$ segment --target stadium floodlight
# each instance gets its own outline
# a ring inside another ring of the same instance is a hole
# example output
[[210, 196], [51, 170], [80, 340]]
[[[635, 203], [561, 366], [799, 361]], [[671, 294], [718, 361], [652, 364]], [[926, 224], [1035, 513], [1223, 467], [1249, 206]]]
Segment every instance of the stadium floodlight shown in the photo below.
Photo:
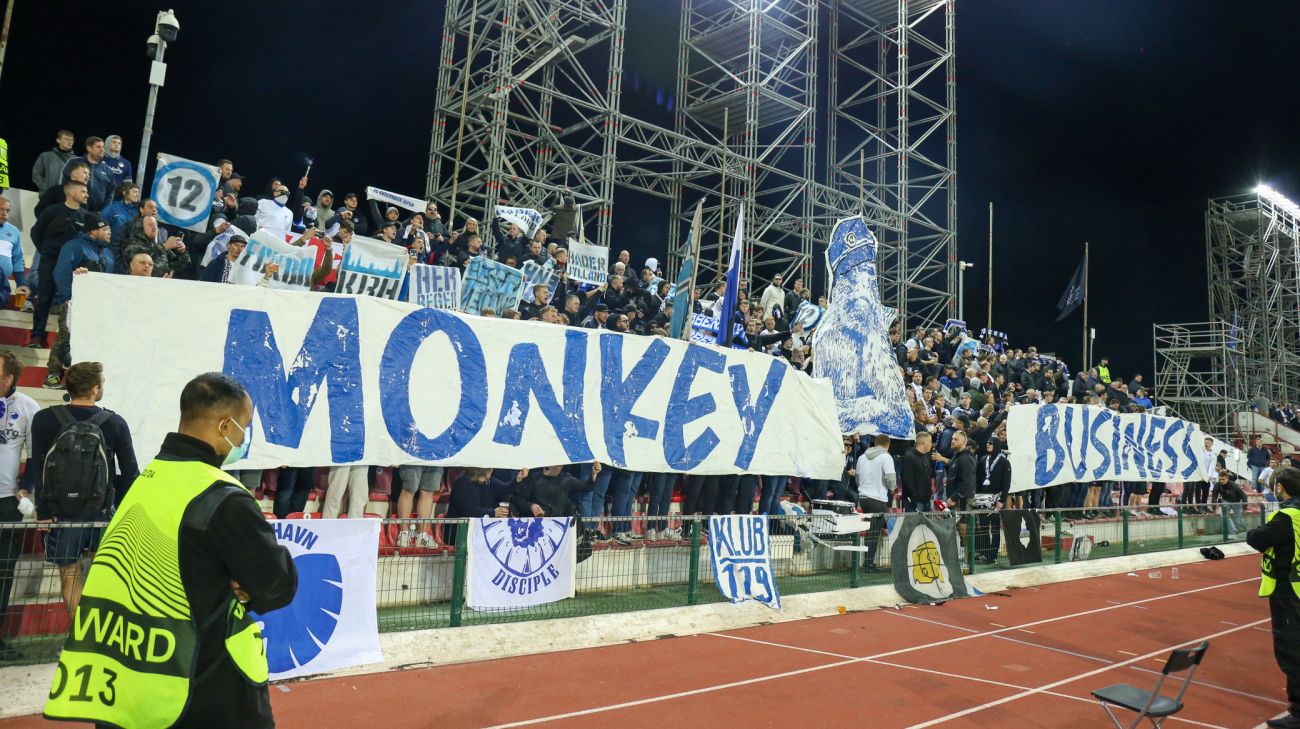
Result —
[[1300, 218], [1300, 207], [1289, 199], [1268, 185], [1261, 183], [1255, 189], [1255, 194], [1260, 198], [1266, 200], [1289, 213], [1296, 218]]

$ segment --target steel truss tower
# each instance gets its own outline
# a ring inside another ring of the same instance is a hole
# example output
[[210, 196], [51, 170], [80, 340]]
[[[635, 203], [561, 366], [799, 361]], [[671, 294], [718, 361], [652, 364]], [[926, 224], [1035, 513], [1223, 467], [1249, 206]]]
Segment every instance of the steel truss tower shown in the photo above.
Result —
[[[610, 221], [617, 150], [626, 0], [447, 0], [426, 191], [430, 197], [454, 208], [458, 219], [447, 223], [459, 228], [465, 215], [492, 216], [497, 203], [542, 208], [547, 195], [569, 187], [582, 207], [587, 239], [602, 245], [610, 243]], [[460, 170], [458, 182], [454, 173], [458, 155]]]
[[[1155, 376], [1159, 404], [1169, 404], [1179, 415], [1197, 421], [1220, 436], [1237, 430], [1231, 414], [1245, 409], [1248, 400], [1260, 394], [1272, 402], [1297, 402], [1300, 398], [1300, 207], [1264, 186], [1255, 193], [1210, 200], [1205, 217], [1210, 324], [1156, 326], [1154, 341], [1157, 365]], [[1213, 332], [1213, 336], [1171, 337], [1167, 333], [1181, 331]]]
[[955, 0], [834, 0], [831, 9], [830, 39], [832, 54], [829, 67], [830, 111], [827, 148], [830, 185], [867, 205], [897, 212], [897, 220], [878, 228], [882, 300], [898, 308], [903, 327], [956, 317], [957, 255]]
[[[758, 287], [776, 273], [813, 272], [835, 220], [861, 211], [884, 244], [883, 291], [886, 303], [899, 307], [906, 323], [935, 322], [953, 313], [956, 282], [954, 0], [839, 0], [830, 9], [833, 48], [828, 182], [819, 181], [818, 68], [819, 15], [827, 6], [814, 0], [684, 0], [681, 12], [676, 116], [673, 130], [622, 114], [619, 108], [627, 0], [447, 0], [426, 193], [446, 206], [455, 201], [456, 215], [489, 215], [497, 203], [539, 207], [547, 193], [569, 186], [583, 205], [588, 240], [610, 245], [613, 187], [626, 187], [670, 201], [669, 269], [675, 273], [696, 201], [705, 200], [701, 286], [716, 278], [741, 205], [745, 211], [743, 273]], [[858, 175], [859, 150], [866, 162], [865, 175]], [[459, 148], [460, 182], [452, 181]]]

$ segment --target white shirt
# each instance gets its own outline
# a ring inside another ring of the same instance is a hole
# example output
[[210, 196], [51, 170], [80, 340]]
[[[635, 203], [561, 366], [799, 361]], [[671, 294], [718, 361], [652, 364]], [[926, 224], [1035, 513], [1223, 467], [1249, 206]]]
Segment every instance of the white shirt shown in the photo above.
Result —
[[893, 459], [887, 452], [882, 452], [874, 458], [868, 458], [867, 452], [859, 457], [856, 466], [856, 474], [858, 482], [858, 499], [869, 498], [888, 503], [891, 499], [885, 481], [885, 475], [895, 475]]
[[1257, 484], [1262, 484], [1266, 490], [1268, 489], [1274, 469], [1267, 465], [1260, 473], [1260, 475]]
[[30, 397], [16, 390], [13, 395], [0, 400], [0, 498], [13, 496], [17, 492], [19, 467], [31, 453], [32, 444], [31, 423], [33, 416], [40, 410], [40, 406]]
[[1204, 450], [1199, 453], [1198, 458], [1200, 465], [1202, 480], [1208, 481], [1212, 481], [1217, 478], [1216, 474], [1217, 454], [1212, 450]]
[[261, 199], [258, 203], [255, 219], [258, 229], [264, 229], [278, 236], [282, 239], [291, 232], [293, 218], [292, 213], [287, 206], [280, 205], [272, 199]]

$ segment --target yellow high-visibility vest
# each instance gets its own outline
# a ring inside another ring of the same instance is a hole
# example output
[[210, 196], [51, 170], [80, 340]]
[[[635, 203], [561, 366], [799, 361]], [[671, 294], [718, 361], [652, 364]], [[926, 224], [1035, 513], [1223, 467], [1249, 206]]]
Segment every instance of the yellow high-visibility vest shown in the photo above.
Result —
[[[1287, 578], [1296, 594], [1300, 596], [1300, 509], [1285, 507], [1271, 514], [1267, 520], [1271, 522], [1279, 513], [1287, 513], [1291, 520], [1295, 543], [1294, 552], [1290, 557], [1290, 565], [1287, 571]], [[1261, 561], [1261, 583], [1259, 593], [1259, 597], [1268, 597], [1273, 593], [1276, 587], [1274, 548], [1270, 547], [1264, 551]]]

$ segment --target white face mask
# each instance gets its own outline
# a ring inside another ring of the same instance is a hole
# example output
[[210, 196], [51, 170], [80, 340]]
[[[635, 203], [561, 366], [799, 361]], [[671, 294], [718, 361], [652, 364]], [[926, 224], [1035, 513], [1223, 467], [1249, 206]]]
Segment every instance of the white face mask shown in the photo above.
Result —
[[289, 199], [287, 195], [278, 195], [273, 199], [280, 205], [285, 205]]

